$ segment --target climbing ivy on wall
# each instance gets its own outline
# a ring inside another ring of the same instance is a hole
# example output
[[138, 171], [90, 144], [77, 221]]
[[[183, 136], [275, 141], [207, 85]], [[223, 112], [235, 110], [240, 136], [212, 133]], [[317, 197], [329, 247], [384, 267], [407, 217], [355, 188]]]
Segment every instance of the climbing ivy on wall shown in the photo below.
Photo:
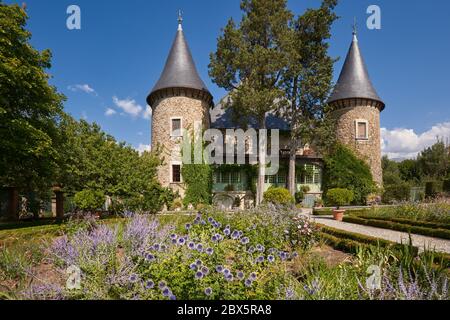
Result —
[[230, 164], [225, 164], [223, 165], [217, 166], [219, 165], [213, 166], [213, 172], [219, 172], [223, 173], [238, 172], [240, 171], [244, 173], [247, 177], [247, 189], [251, 191], [255, 196], [256, 194], [256, 179], [258, 172], [258, 166], [256, 165], [244, 164], [246, 165]]
[[211, 204], [212, 198], [212, 169], [210, 165], [204, 164], [189, 164], [183, 166], [182, 170], [182, 174], [184, 182], [186, 186], [186, 193], [183, 202], [186, 207], [190, 204], [196, 206], [199, 204]]

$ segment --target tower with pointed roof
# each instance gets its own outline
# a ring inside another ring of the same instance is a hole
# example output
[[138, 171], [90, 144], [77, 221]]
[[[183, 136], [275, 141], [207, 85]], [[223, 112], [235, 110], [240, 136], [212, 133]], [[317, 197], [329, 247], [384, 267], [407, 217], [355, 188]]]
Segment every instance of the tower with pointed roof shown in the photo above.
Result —
[[354, 150], [356, 154], [370, 166], [374, 181], [380, 186], [382, 185], [381, 146], [380, 119], [380, 113], [385, 109], [385, 104], [377, 93], [370, 79], [363, 57], [361, 53], [355, 28], [353, 32], [353, 40], [347, 55], [344, 65], [337, 83], [333, 92], [328, 102], [333, 109], [333, 114], [337, 121], [336, 134], [338, 141]]
[[182, 138], [179, 133], [181, 128], [188, 130], [194, 127], [194, 121], [201, 121], [204, 129], [210, 128], [210, 118], [209, 111], [213, 102], [213, 98], [198, 73], [182, 28], [182, 18], [180, 12], [178, 20], [178, 30], [163, 71], [159, 80], [149, 94], [146, 100], [152, 109], [152, 149], [162, 152], [163, 163], [158, 170], [158, 179], [162, 186], [171, 188], [184, 196], [184, 187], [181, 174], [182, 167], [180, 145]]

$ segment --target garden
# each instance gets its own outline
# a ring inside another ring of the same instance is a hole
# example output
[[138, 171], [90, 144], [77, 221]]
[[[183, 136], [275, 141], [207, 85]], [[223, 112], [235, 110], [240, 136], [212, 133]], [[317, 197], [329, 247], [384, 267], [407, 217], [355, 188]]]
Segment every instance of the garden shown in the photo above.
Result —
[[125, 300], [306, 300], [340, 299], [351, 300], [378, 299], [448, 299], [449, 258], [427, 250], [421, 253], [411, 244], [395, 244], [317, 225], [291, 207], [279, 207], [268, 204], [256, 209], [234, 214], [229, 214], [208, 208], [190, 215], [143, 215], [127, 213], [115, 218], [100, 220], [90, 216], [70, 220], [65, 223], [31, 226], [23, 226], [19, 229], [2, 227], [0, 234], [0, 292], [3, 299], [72, 300]]

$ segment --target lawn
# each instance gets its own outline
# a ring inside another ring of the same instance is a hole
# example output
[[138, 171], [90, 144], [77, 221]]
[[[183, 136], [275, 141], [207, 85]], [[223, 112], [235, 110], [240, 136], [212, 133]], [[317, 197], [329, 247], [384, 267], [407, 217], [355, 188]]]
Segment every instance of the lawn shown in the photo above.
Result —
[[[134, 216], [125, 218], [96, 221], [89, 219], [61, 224], [28, 225], [19, 229], [8, 228], [0, 231], [0, 290], [2, 298], [29, 299], [79, 299], [83, 300], [138, 299], [146, 300], [191, 299], [271, 300], [286, 299], [320, 300], [325, 299], [448, 299], [448, 271], [430, 253], [420, 256], [407, 249], [391, 248], [388, 244], [381, 246], [374, 242], [351, 235], [353, 250], [344, 250], [341, 239], [335, 243], [323, 235], [324, 231], [292, 210], [268, 207], [235, 214], [227, 214], [219, 211], [205, 210], [197, 215]], [[373, 290], [368, 282], [367, 270], [375, 266], [379, 267], [381, 287]], [[348, 237], [334, 233], [332, 237]]]

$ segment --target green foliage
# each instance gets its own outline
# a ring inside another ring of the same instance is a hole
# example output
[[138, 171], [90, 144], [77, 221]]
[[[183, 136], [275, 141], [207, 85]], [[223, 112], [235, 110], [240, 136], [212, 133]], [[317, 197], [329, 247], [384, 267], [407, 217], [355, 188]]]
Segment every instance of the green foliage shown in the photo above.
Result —
[[401, 182], [399, 182], [395, 184], [389, 184], [384, 186], [383, 201], [386, 203], [391, 203], [395, 201], [407, 201], [410, 199], [411, 195], [411, 185], [407, 182], [399, 181]]
[[445, 181], [444, 179], [443, 186], [443, 191], [446, 192], [450, 192], [450, 179], [446, 179]]
[[444, 177], [446, 177], [449, 172], [450, 166], [450, 148], [447, 147], [443, 141], [439, 141], [429, 148], [425, 149], [419, 156], [417, 160], [425, 176], [432, 178], [436, 180], [440, 180]]
[[182, 172], [183, 180], [186, 185], [186, 192], [185, 197], [183, 201], [186, 207], [190, 204], [196, 206], [199, 204], [211, 204], [212, 198], [211, 199], [212, 189], [212, 166], [205, 164], [185, 164], [182, 168]]
[[87, 190], [83, 190], [75, 194], [74, 198], [74, 202], [78, 209], [85, 211], [92, 212], [101, 209], [105, 203], [106, 198], [104, 193], [100, 191]]
[[295, 200], [296, 204], [299, 204], [303, 202], [304, 198], [304, 192], [302, 191], [298, 191], [300, 192], [295, 193]]
[[324, 191], [326, 194], [328, 190], [335, 188], [344, 188], [353, 191], [354, 197], [352, 204], [360, 205], [365, 204], [368, 196], [375, 191], [375, 186], [369, 166], [362, 160], [356, 157], [350, 149], [340, 144], [339, 143], [329, 155], [325, 156], [324, 187]]
[[264, 202], [269, 203], [281, 205], [291, 205], [295, 203], [295, 200], [287, 189], [283, 188], [270, 188], [269, 190], [264, 193]]
[[39, 52], [30, 45], [31, 33], [25, 29], [28, 18], [26, 12], [17, 5], [8, 5], [0, 3], [0, 142], [0, 185], [17, 187], [39, 192], [51, 186], [57, 154], [56, 143], [58, 132], [56, 125], [62, 113], [62, 103], [65, 97], [57, 93], [57, 89], [48, 83], [50, 76], [46, 70], [51, 67], [51, 54], [49, 50]]
[[327, 200], [330, 204], [338, 207], [338, 208], [342, 206], [348, 205], [352, 202], [354, 198], [354, 194], [353, 191], [347, 189], [335, 188], [336, 189], [331, 189], [327, 192], [326, 196]]
[[428, 198], [435, 198], [438, 194], [438, 193], [442, 192], [442, 182], [440, 181], [427, 181], [425, 184], [425, 196]]

